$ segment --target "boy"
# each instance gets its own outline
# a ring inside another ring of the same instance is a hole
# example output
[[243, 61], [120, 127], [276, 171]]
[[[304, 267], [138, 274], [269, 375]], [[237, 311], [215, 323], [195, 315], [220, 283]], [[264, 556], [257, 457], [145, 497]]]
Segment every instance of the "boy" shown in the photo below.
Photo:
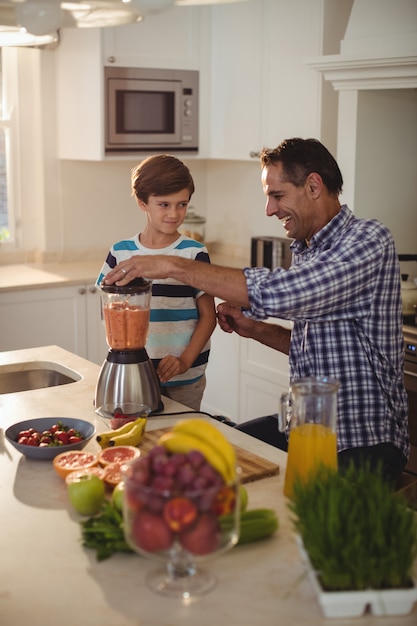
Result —
[[[216, 325], [216, 317], [213, 297], [176, 280], [167, 278], [153, 282], [149, 334], [146, 348], [158, 375], [162, 394], [199, 412], [206, 381], [205, 372], [208, 361], [211, 335]], [[107, 273], [116, 267], [118, 263], [137, 255], [167, 254], [210, 263], [208, 252], [203, 244], [180, 234], [178, 229], [183, 223], [191, 197], [195, 188], [189, 169], [178, 159], [169, 155], [162, 154], [149, 157], [132, 170], [132, 193], [139, 207], [146, 215], [146, 226], [142, 232], [129, 239], [120, 241], [113, 245], [101, 270], [96, 284], [100, 284]]]

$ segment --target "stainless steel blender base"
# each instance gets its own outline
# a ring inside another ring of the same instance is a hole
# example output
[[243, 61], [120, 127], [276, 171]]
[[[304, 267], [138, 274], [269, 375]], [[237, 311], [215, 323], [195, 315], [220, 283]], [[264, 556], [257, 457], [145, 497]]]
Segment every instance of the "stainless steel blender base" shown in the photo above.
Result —
[[96, 386], [95, 401], [96, 409], [105, 405], [112, 405], [116, 407], [125, 403], [136, 403], [148, 406], [152, 413], [163, 409], [160, 390], [159, 381], [152, 363], [148, 357], [145, 350], [130, 353], [111, 351], [101, 368]]

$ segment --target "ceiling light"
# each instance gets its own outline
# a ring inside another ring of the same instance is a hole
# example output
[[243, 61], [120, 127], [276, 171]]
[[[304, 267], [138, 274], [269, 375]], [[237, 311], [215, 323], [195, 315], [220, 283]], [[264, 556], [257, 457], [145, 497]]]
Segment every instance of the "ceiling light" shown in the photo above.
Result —
[[62, 10], [60, 4], [49, 1], [40, 1], [37, 0], [29, 2], [18, 2], [14, 8], [16, 20], [18, 25], [26, 29], [27, 32], [36, 35], [46, 35], [59, 29], [62, 24], [64, 15]]
[[34, 35], [22, 29], [15, 26], [0, 26], [0, 47], [12, 46], [17, 47], [23, 46], [28, 47], [43, 47], [57, 44], [59, 39], [57, 32], [46, 34], [48, 35], [38, 36]]
[[123, 25], [142, 21], [144, 15], [150, 15], [164, 11], [175, 5], [180, 6], [223, 4], [246, 1], [247, 0], [83, 0], [68, 2], [60, 0], [0, 0], [0, 46], [19, 45], [47, 45], [58, 41], [57, 30], [62, 27], [67, 28], [75, 27], [84, 28], [93, 27], [97, 28]]
[[122, 0], [131, 5], [133, 5], [139, 12], [143, 16], [155, 14], [163, 11], [167, 9], [174, 4], [174, 0]]
[[77, 27], [81, 28], [118, 26], [142, 21], [143, 19], [138, 10], [126, 3], [109, 0], [87, 0], [79, 2], [64, 2], [60, 5], [64, 11], [64, 16], [63, 27]]
[[223, 4], [238, 3], [236, 2], [248, 1], [246, 0], [175, 0], [175, 5], [180, 6], [189, 6], [204, 5]]

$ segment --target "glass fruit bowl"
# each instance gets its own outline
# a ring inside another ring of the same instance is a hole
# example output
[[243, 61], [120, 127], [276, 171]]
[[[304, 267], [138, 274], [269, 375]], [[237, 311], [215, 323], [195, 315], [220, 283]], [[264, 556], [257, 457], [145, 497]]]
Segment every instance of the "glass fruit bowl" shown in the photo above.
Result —
[[218, 556], [233, 547], [238, 542], [240, 510], [238, 478], [226, 483], [198, 451], [192, 451], [186, 454], [169, 455], [163, 446], [155, 446], [147, 456], [143, 456], [124, 467], [124, 529], [126, 541], [138, 553], [161, 563], [158, 569], [149, 573], [147, 577], [148, 588], [158, 593], [188, 600], [211, 590], [217, 582], [213, 573], [200, 568], [201, 562]]

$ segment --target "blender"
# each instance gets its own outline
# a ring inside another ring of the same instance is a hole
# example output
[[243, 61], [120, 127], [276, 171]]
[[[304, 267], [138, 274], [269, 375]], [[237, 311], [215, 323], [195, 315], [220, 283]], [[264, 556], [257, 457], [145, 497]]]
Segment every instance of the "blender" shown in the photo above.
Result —
[[159, 381], [154, 367], [145, 349], [149, 325], [152, 281], [137, 277], [125, 286], [107, 285], [103, 282], [101, 286], [101, 296], [102, 314], [109, 351], [100, 371], [95, 392], [95, 405], [97, 413], [104, 417], [110, 417], [116, 412], [128, 415], [131, 408], [143, 406], [143, 411], [152, 413], [163, 409]]

